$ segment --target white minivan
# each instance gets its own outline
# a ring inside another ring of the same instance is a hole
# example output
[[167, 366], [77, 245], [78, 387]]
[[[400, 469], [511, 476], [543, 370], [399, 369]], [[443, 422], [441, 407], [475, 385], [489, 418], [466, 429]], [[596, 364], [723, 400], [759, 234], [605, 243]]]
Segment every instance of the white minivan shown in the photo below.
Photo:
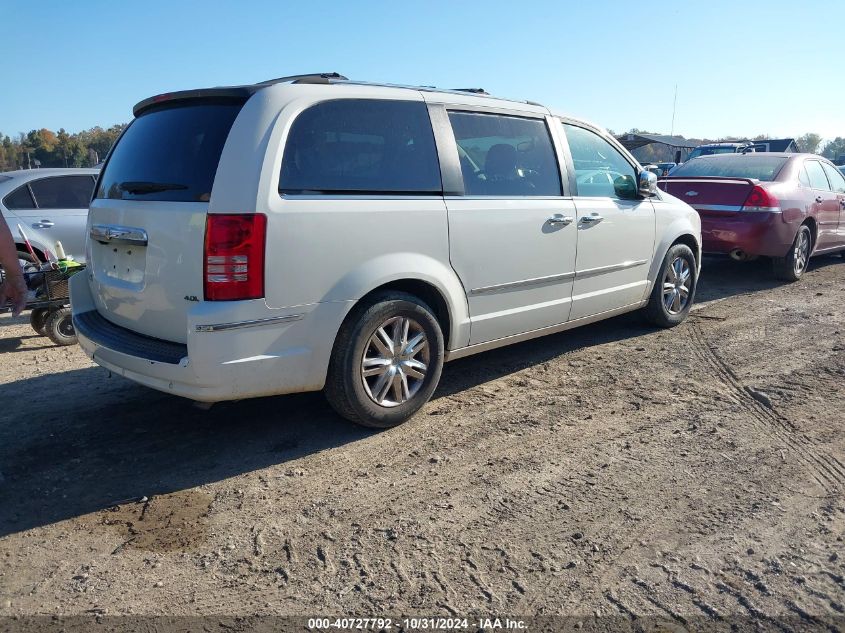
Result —
[[445, 361], [640, 309], [655, 324], [668, 328], [685, 319], [693, 300], [701, 261], [699, 217], [689, 206], [656, 188], [656, 181], [606, 131], [535, 104], [494, 98], [479, 90], [448, 90], [356, 82], [335, 74], [292, 76], [248, 86], [185, 91], [159, 95], [136, 105], [135, 118], [113, 148], [101, 172], [89, 213], [86, 273], [72, 278], [73, 317], [81, 346], [99, 365], [152, 388], [200, 401], [211, 402], [324, 389], [330, 403], [344, 417], [368, 426], [388, 427], [408, 419], [433, 395]]

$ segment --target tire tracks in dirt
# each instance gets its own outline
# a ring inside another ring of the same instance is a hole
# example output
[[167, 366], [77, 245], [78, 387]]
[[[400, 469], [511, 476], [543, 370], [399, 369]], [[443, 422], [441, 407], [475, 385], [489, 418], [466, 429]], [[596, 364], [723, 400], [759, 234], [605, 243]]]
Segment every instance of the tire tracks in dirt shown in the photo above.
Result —
[[811, 439], [797, 430], [793, 422], [763, 402], [761, 397], [749, 387], [743, 384], [732, 369], [719, 355], [704, 333], [700, 324], [693, 321], [688, 328], [693, 342], [691, 349], [702, 362], [702, 367], [708, 367], [718, 380], [729, 389], [733, 401], [746, 411], [757, 428], [775, 437], [792, 451], [826, 493], [833, 493], [845, 488], [845, 465], [834, 456], [824, 451]]

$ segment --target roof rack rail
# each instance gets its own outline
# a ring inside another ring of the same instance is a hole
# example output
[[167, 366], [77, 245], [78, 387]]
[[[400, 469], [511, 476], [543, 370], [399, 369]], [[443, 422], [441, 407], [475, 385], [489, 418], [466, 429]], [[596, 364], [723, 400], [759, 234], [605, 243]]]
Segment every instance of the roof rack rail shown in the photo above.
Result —
[[453, 91], [470, 93], [484, 95], [490, 95], [487, 91], [482, 88], [454, 88]]
[[332, 80], [348, 80], [348, 78], [336, 72], [329, 72], [327, 73], [312, 73], [288, 76], [272, 79], [256, 83], [257, 86], [267, 86], [279, 83], [287, 82], [309, 84], [328, 84]]

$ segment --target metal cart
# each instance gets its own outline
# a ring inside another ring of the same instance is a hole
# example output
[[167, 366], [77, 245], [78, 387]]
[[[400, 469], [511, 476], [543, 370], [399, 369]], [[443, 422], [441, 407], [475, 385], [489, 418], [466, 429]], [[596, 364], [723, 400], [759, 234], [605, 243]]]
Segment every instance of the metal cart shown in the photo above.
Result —
[[62, 271], [52, 269], [36, 271], [30, 268], [23, 273], [30, 295], [25, 308], [31, 310], [30, 321], [32, 327], [38, 334], [48, 337], [54, 344], [63, 346], [77, 344], [77, 338], [72, 321], [69, 297], [69, 278], [85, 268], [83, 264]]

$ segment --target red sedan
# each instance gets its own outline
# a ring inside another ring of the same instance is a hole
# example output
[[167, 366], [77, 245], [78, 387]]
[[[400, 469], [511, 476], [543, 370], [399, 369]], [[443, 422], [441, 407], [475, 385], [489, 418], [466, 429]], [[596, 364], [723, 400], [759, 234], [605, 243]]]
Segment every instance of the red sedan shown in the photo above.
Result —
[[771, 256], [777, 277], [791, 281], [797, 281], [807, 268], [811, 255], [845, 250], [845, 178], [832, 163], [815, 154], [749, 153], [716, 155], [692, 159], [679, 167], [657, 184], [662, 190], [686, 202], [697, 210], [702, 220], [703, 252], [730, 254], [734, 259], [743, 260], [759, 256]]

